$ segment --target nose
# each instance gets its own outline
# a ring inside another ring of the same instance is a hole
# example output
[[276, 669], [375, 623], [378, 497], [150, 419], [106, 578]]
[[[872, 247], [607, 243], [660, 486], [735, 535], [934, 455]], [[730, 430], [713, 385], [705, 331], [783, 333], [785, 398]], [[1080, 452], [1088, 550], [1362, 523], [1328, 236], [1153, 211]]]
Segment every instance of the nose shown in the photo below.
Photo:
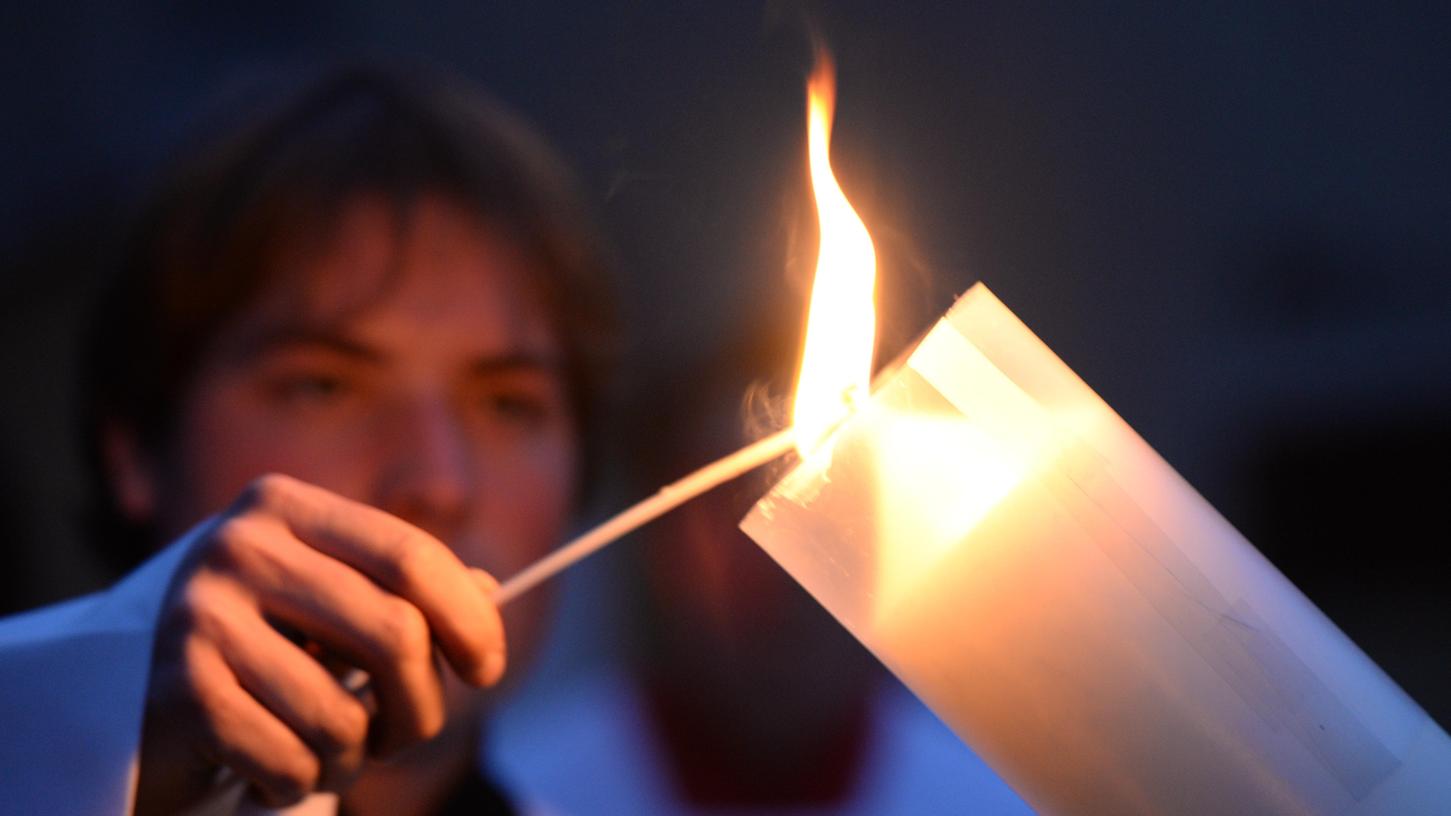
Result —
[[478, 477], [465, 430], [446, 400], [428, 396], [404, 400], [388, 413], [388, 419], [379, 430], [381, 438], [377, 441], [387, 450], [387, 466], [382, 469], [375, 491], [375, 504], [448, 543], [458, 535], [469, 513], [478, 488]]

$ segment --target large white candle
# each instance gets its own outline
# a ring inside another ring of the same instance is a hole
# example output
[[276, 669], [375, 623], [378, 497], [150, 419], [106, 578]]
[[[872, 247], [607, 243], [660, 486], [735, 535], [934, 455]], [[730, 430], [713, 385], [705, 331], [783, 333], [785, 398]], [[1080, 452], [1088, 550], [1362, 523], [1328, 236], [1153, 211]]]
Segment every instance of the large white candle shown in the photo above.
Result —
[[1446, 813], [1451, 807], [1451, 739], [983, 286], [970, 289], [900, 367], [879, 377], [870, 400], [756, 506], [741, 526], [1035, 807], [1046, 813]]

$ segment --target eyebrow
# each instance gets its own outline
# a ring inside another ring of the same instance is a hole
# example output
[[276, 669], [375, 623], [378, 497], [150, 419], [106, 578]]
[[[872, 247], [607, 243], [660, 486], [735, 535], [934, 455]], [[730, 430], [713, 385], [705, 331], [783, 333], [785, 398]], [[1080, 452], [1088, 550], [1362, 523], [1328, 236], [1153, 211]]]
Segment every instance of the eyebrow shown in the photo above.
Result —
[[380, 350], [341, 332], [294, 326], [284, 326], [260, 333], [241, 342], [229, 356], [238, 361], [251, 361], [292, 347], [305, 347], [318, 348], [362, 361], [376, 363], [382, 362], [386, 356]]
[[[291, 326], [278, 328], [261, 334], [242, 343], [231, 356], [238, 361], [255, 360], [269, 354], [296, 347], [318, 348], [365, 363], [380, 364], [387, 360], [388, 355], [381, 350], [343, 332], [304, 327]], [[553, 374], [563, 370], [563, 362], [559, 355], [515, 348], [480, 356], [471, 362], [470, 369], [474, 375], [483, 376], [535, 371]]]
[[558, 356], [524, 351], [511, 351], [500, 354], [478, 358], [471, 367], [473, 373], [480, 376], [505, 374], [520, 372], [538, 372], [548, 374], [556, 374], [562, 371], [562, 362]]

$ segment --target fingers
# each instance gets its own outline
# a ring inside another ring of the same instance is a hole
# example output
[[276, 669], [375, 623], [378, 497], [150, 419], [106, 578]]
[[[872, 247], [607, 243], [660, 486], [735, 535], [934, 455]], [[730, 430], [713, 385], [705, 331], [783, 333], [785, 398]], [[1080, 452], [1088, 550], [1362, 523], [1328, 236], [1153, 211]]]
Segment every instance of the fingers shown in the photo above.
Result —
[[257, 614], [234, 615], [227, 632], [214, 639], [239, 684], [306, 744], [319, 760], [318, 788], [339, 791], [360, 771], [367, 747], [370, 714], [362, 702], [345, 688], [341, 682], [301, 648], [280, 634]]
[[[161, 648], [180, 654], [183, 696], [194, 701], [203, 716], [195, 718], [196, 726], [209, 733], [209, 743], [232, 764], [234, 754], [247, 754], [260, 744], [255, 740], [236, 741], [238, 716], [255, 721], [253, 706], [260, 705], [270, 718], [255, 725], [265, 738], [279, 722], [293, 738], [279, 741], [275, 734], [267, 739], [282, 758], [302, 745], [314, 759], [292, 758], [283, 768], [291, 781], [304, 785], [304, 792], [315, 787], [341, 789], [360, 771], [369, 735], [369, 714], [362, 701], [347, 691], [320, 663], [282, 635], [263, 618], [254, 598], [231, 579], [204, 571], [192, 579], [178, 607], [186, 626], [169, 628], [163, 643], [171, 644], [179, 634], [180, 647], [167, 645]], [[260, 786], [276, 789], [276, 773], [269, 777], [263, 771], [278, 768], [263, 757], [251, 761]]]
[[[185, 770], [206, 775], [208, 761], [229, 767], [250, 781], [269, 804], [286, 804], [317, 788], [345, 788], [368, 754], [385, 755], [437, 735], [445, 725], [445, 702], [435, 645], [462, 679], [481, 686], [497, 682], [504, 669], [504, 632], [492, 595], [498, 586], [486, 572], [468, 569], [444, 544], [394, 516], [285, 477], [263, 477], [205, 532], [206, 540], [173, 585], [159, 622], [148, 700], [144, 758], [197, 757]], [[366, 671], [371, 683], [362, 701], [340, 681], [332, 658]], [[297, 630], [324, 652], [312, 655], [273, 625]], [[159, 779], [155, 761], [144, 759], [142, 781]]]
[[[429, 627], [421, 612], [405, 600], [383, 590], [359, 572], [296, 541], [281, 523], [264, 519], [234, 518], [218, 531], [218, 550], [225, 555], [227, 569], [254, 594], [262, 609], [370, 674], [378, 702], [378, 714], [371, 740], [373, 753], [385, 755], [438, 734], [446, 715], [440, 679], [435, 668]], [[271, 676], [278, 681], [288, 680], [274, 671]]]
[[[459, 676], [474, 685], [487, 686], [499, 680], [505, 665], [503, 625], [491, 598], [452, 551], [432, 536], [385, 512], [286, 477], [270, 476], [257, 480], [247, 498], [283, 519], [295, 536], [321, 552], [354, 567], [389, 592], [398, 595], [422, 613], [429, 632]], [[401, 636], [413, 633], [411, 620], [398, 621]]]
[[218, 763], [233, 770], [249, 782], [266, 805], [277, 807], [293, 804], [317, 788], [321, 772], [320, 761], [294, 732], [239, 686], [226, 661], [213, 645], [199, 639], [192, 641], [187, 651], [188, 672], [194, 676], [200, 718], [211, 726], [204, 731], [205, 744]]

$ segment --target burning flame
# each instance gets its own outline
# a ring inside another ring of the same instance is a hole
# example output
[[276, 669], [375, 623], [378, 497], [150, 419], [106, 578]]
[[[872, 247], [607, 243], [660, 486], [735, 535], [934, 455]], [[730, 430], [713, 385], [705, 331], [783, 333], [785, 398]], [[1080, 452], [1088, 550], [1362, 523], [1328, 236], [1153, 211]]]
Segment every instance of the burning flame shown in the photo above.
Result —
[[829, 57], [821, 53], [808, 83], [808, 146], [810, 173], [820, 229], [820, 247], [813, 283], [801, 367], [794, 398], [793, 413], [797, 450], [804, 456], [817, 446], [849, 409], [852, 394], [865, 395], [869, 389], [875, 337], [875, 253], [870, 235], [837, 183], [829, 164], [829, 145], [835, 101], [834, 69]]

